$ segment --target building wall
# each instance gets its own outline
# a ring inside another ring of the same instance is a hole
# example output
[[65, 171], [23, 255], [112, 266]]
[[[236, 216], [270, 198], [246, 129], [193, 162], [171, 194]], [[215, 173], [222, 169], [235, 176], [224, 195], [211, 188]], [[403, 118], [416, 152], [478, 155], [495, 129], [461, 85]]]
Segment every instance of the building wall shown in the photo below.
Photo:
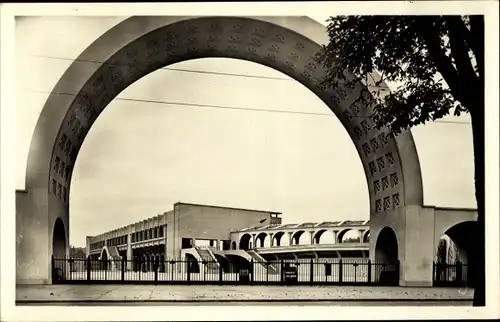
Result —
[[166, 217], [167, 225], [167, 258], [179, 258], [181, 254], [181, 246], [182, 238], [206, 239], [221, 240], [229, 240], [231, 230], [240, 229], [258, 225], [263, 225], [259, 222], [265, 218], [267, 223], [271, 221], [271, 213], [264, 211], [248, 210], [189, 204], [175, 203], [173, 214]]

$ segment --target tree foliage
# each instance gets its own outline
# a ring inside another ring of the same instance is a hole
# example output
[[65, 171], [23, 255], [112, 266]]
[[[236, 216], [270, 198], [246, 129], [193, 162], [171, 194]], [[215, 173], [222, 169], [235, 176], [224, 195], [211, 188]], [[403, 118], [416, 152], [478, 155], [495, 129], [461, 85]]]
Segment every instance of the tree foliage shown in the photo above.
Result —
[[[319, 55], [319, 61], [326, 69], [326, 75], [321, 86], [336, 89], [343, 86], [352, 88], [362, 81], [370, 91], [372, 95], [361, 95], [356, 99], [371, 104], [370, 100], [376, 101], [372, 117], [378, 129], [387, 127], [392, 135], [397, 135], [411, 127], [441, 118], [451, 113], [457, 116], [465, 112], [471, 115], [474, 152], [474, 174], [478, 216], [479, 237], [472, 242], [477, 253], [477, 261], [474, 265], [476, 280], [474, 296], [474, 305], [485, 305], [485, 295], [484, 180], [484, 16], [475, 15], [471, 16], [344, 16], [330, 17], [327, 29], [330, 40]], [[385, 81], [399, 84], [394, 91], [387, 91]]]
[[[398, 87], [387, 95], [378, 90], [371, 92], [378, 104], [373, 115], [378, 127], [388, 126], [392, 133], [397, 134], [410, 127], [441, 118], [451, 112], [457, 115], [475, 110], [484, 88], [480, 83], [484, 73], [483, 48], [480, 38], [484, 36], [482, 16], [465, 17], [456, 16], [339, 16], [329, 18], [328, 33], [331, 41], [326, 45], [320, 59], [327, 68], [327, 76], [322, 85], [335, 88], [339, 86], [352, 86], [359, 81], [367, 83], [373, 82], [379, 89], [387, 81], [399, 83]], [[350, 80], [344, 77], [344, 70], [347, 70], [356, 77]], [[374, 71], [380, 72], [381, 79], [369, 79]]]

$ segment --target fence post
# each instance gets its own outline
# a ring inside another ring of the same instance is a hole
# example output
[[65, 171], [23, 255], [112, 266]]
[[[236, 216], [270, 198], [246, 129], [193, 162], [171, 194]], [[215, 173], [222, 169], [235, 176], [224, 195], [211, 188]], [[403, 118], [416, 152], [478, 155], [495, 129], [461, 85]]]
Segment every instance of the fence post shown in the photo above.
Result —
[[343, 270], [342, 261], [340, 258], [339, 263], [339, 284], [342, 284]]
[[398, 258], [396, 265], [397, 265], [396, 268], [396, 282], [395, 280], [396, 285], [394, 286], [399, 286], [400, 284], [400, 262]]
[[124, 256], [122, 256], [121, 267], [121, 281], [124, 282], [125, 278], [125, 273], [126, 263], [126, 259], [125, 261], [126, 257]]
[[284, 278], [283, 270], [284, 266], [283, 259], [281, 259], [280, 266], [280, 280], [283, 284]]
[[251, 279], [250, 281], [253, 285], [254, 279], [254, 260], [252, 257], [251, 262], [251, 268], [250, 272], [251, 274]]
[[311, 259], [310, 262], [310, 283], [312, 286], [313, 282], [314, 268], [314, 266], [313, 259]]
[[369, 258], [368, 263], [368, 284], [371, 284], [372, 277], [371, 279], [372, 274], [371, 272], [372, 268], [371, 264], [371, 260]]
[[456, 263], [456, 281], [459, 283], [463, 282], [462, 281], [462, 265], [461, 261], [458, 260]]
[[223, 279], [223, 269], [221, 263], [219, 263], [219, 284], [222, 285]]
[[91, 278], [91, 266], [92, 264], [90, 254], [87, 258], [87, 282], [90, 282]]
[[56, 278], [57, 278], [55, 266], [55, 258], [53, 254], [51, 257], [51, 272], [52, 280], [52, 284], [55, 284]]
[[158, 283], [158, 273], [159, 263], [159, 259], [155, 257], [153, 264], [154, 272], [155, 285], [159, 284]]

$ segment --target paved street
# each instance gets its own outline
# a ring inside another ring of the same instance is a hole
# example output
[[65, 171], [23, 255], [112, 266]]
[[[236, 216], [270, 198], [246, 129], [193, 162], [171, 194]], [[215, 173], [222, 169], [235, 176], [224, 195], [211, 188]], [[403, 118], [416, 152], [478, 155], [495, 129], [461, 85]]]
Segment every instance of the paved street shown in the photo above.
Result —
[[127, 285], [18, 285], [16, 293], [16, 300], [19, 305], [24, 302], [44, 304], [51, 302], [62, 304], [76, 304], [76, 302], [86, 302], [90, 304], [131, 303], [154, 304], [158, 305], [203, 302], [212, 305], [219, 303], [238, 302], [243, 302], [247, 305], [252, 302], [259, 302], [260, 306], [267, 302], [274, 302], [277, 306], [281, 302], [290, 305], [293, 300], [297, 301], [297, 305], [306, 305], [313, 301], [318, 305], [322, 303], [333, 306], [335, 302], [345, 302], [338, 305], [356, 305], [355, 302], [366, 301], [365, 305], [380, 305], [375, 303], [384, 302], [389, 306], [391, 302], [440, 301], [448, 304], [467, 305], [473, 298], [473, 289], [441, 288], [376, 287], [330, 286], [297, 286], [293, 287], [279, 286], [213, 286]]

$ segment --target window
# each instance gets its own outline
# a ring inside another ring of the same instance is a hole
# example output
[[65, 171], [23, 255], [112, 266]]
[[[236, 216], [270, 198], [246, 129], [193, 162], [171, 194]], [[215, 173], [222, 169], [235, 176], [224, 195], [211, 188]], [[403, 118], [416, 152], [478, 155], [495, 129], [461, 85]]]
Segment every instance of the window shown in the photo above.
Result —
[[391, 183], [392, 187], [396, 186], [399, 183], [397, 173], [393, 173], [392, 175], [391, 173]]
[[352, 118], [352, 117], [351, 113], [347, 110], [346, 109], [343, 113], [343, 114], [346, 118], [346, 119], [350, 121]]
[[389, 165], [391, 166], [395, 164], [395, 161], [392, 153], [390, 152], [386, 154], [386, 158]]
[[364, 143], [362, 146], [362, 148], [366, 156], [368, 156], [371, 152], [371, 151], [367, 143]]
[[58, 146], [61, 150], [61, 152], [64, 148], [67, 138], [68, 137], [64, 134], [63, 134], [58, 144]]
[[387, 210], [391, 208], [391, 201], [390, 197], [385, 197], [384, 200], [384, 209]]
[[62, 191], [62, 185], [59, 183], [57, 183], [57, 197], [61, 199], [61, 193], [62, 195], [61, 189]]
[[386, 138], [385, 133], [382, 133], [378, 135], [379, 140], [383, 147], [384, 146], [387, 144], [387, 136]]
[[376, 199], [375, 206], [375, 211], [377, 212], [381, 212], [382, 210], [382, 201], [383, 200], [379, 199], [377, 201]]
[[361, 124], [365, 133], [368, 133], [371, 129], [371, 128], [367, 121], [365, 120], [361, 122]]
[[399, 198], [399, 194], [397, 193], [392, 196], [393, 200], [393, 203], [395, 207], [399, 206], [400, 202]]
[[380, 171], [383, 171], [385, 168], [385, 163], [383, 158], [381, 157], [382, 158], [378, 158], [377, 161], [379, 168]]
[[358, 126], [354, 126], [354, 132], [357, 138], [359, 139], [363, 136], [363, 132], [362, 131]]
[[67, 140], [64, 148], [64, 152], [68, 157], [69, 155], [69, 153], [71, 150], [72, 145], [70, 140]]
[[381, 189], [380, 182], [381, 181], [378, 180], [374, 181], [374, 189], [375, 193], [378, 193]]
[[57, 155], [54, 161], [54, 163], [53, 170], [57, 173], [59, 169], [60, 159]]
[[68, 199], [67, 196], [68, 198], [67, 193], [67, 188], [63, 186], [63, 201], [66, 203]]
[[64, 161], [61, 161], [60, 164], [59, 169], [59, 173], [62, 177], [64, 174], [64, 170], [66, 166]]
[[389, 184], [388, 177], [386, 176], [382, 178], [382, 184], [383, 190], [385, 190], [389, 188]]
[[379, 147], [379, 145], [376, 138], [374, 138], [370, 140], [370, 142], [374, 151], [376, 151]]
[[55, 179], [52, 179], [52, 192], [55, 196], [56, 195], [57, 187], [57, 183]]
[[376, 173], [377, 171], [375, 162], [370, 162], [369, 165], [370, 171], [372, 175]]

